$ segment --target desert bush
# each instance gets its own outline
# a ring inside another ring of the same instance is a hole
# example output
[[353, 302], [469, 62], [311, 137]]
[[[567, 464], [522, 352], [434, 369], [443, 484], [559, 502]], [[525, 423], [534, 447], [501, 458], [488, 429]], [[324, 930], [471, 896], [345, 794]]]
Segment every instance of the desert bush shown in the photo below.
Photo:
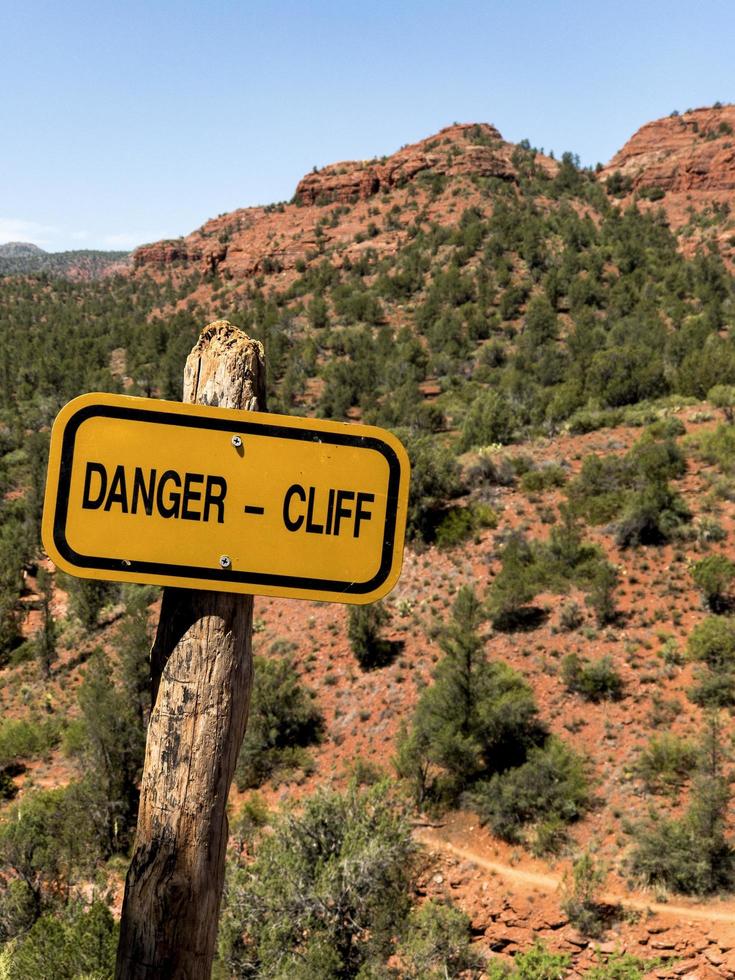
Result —
[[572, 631], [578, 629], [583, 621], [582, 611], [579, 605], [574, 601], [570, 601], [563, 604], [560, 610], [559, 619], [560, 628], [566, 631]]
[[498, 486], [506, 487], [514, 485], [516, 477], [514, 467], [508, 456], [495, 454], [488, 451], [480, 451], [467, 467], [465, 478], [469, 487]]
[[522, 839], [522, 831], [526, 824], [543, 819], [569, 823], [579, 818], [589, 805], [590, 798], [588, 781], [583, 760], [557, 738], [550, 738], [543, 747], [530, 748], [526, 762], [519, 766], [494, 775], [489, 781], [478, 784], [470, 795], [470, 800], [482, 823], [488, 824], [493, 833], [505, 840], [513, 842]]
[[407, 523], [407, 535], [409, 539], [432, 541], [434, 536], [437, 523], [441, 520], [447, 501], [457, 497], [461, 490], [459, 468], [455, 458], [447, 450], [438, 446], [431, 436], [416, 436], [404, 429], [396, 429], [396, 433], [406, 446], [411, 466]]
[[448, 510], [436, 529], [436, 544], [441, 548], [448, 549], [456, 546], [483, 528], [496, 528], [498, 519], [496, 512], [486, 504], [471, 504], [464, 507], [455, 507]]
[[656, 816], [635, 829], [635, 845], [631, 858], [632, 871], [647, 884], [689, 894], [709, 894], [731, 885], [735, 868], [735, 851], [726, 836], [726, 817], [730, 798], [729, 781], [723, 769], [726, 759], [721, 742], [720, 721], [716, 713], [709, 717], [698, 746], [698, 757], [692, 780], [691, 804], [681, 818], [663, 818]]
[[565, 470], [557, 464], [549, 464], [527, 472], [523, 475], [520, 482], [521, 487], [526, 493], [543, 491], [564, 486], [567, 479]]
[[605, 560], [600, 560], [595, 565], [590, 576], [589, 590], [586, 599], [587, 604], [594, 610], [598, 625], [602, 626], [614, 623], [618, 615], [615, 599], [615, 591], [619, 582], [619, 575], [615, 566]]
[[0, 874], [18, 882], [12, 893], [0, 894], [0, 916], [7, 939], [21, 932], [58, 902], [68, 896], [72, 884], [91, 868], [99, 853], [94, 817], [77, 783], [65, 788], [25, 793], [22, 800], [14, 803], [4, 814], [0, 826]]
[[29, 760], [45, 755], [59, 743], [62, 734], [63, 722], [55, 718], [41, 719], [7, 719], [0, 723], [0, 770], [24, 760]]
[[687, 654], [691, 660], [703, 662], [712, 670], [718, 672], [724, 672], [735, 668], [735, 622], [724, 616], [709, 616], [694, 628], [687, 641]]
[[565, 896], [562, 902], [562, 909], [568, 917], [571, 924], [584, 934], [594, 938], [600, 936], [604, 928], [604, 922], [600, 905], [597, 899], [597, 894], [605, 878], [605, 873], [588, 851], [575, 861], [572, 867], [571, 881], [566, 881]]
[[281, 658], [257, 656], [255, 660], [253, 690], [246, 734], [238, 758], [234, 780], [240, 790], [258, 787], [276, 771], [295, 770], [309, 764], [305, 747], [318, 741], [323, 731], [323, 719], [315, 703], [313, 694], [302, 682], [291, 660], [287, 657]]
[[654, 970], [665, 965], [661, 960], [656, 958], [645, 960], [628, 953], [618, 952], [604, 955], [598, 954], [598, 963], [585, 972], [585, 980], [642, 980]]
[[706, 462], [716, 465], [724, 473], [732, 473], [735, 465], [735, 427], [726, 423], [718, 426], [715, 430], [698, 433], [694, 436], [690, 437], [688, 441], [694, 448], [698, 456]]
[[479, 393], [469, 406], [463, 423], [459, 446], [463, 451], [479, 446], [485, 446], [496, 443], [506, 444], [512, 441], [521, 424], [521, 420], [507, 396], [495, 390], [487, 390]]
[[669, 791], [679, 786], [691, 772], [695, 764], [697, 752], [696, 747], [689, 741], [668, 732], [651, 739], [646, 748], [642, 750], [636, 764], [636, 773], [642, 779], [647, 790], [652, 792]]
[[673, 537], [682, 524], [689, 520], [691, 515], [681, 497], [677, 494], [664, 482], [655, 482], [649, 484], [632, 496], [616, 530], [615, 542], [622, 548], [664, 543]]
[[478, 978], [483, 974], [484, 958], [472, 947], [470, 933], [470, 918], [453, 905], [431, 900], [411, 911], [405, 929], [405, 935], [398, 947], [397, 954], [402, 966], [400, 980], [444, 980], [448, 977]]
[[581, 473], [569, 486], [570, 505], [592, 524], [602, 524], [620, 517], [616, 535], [617, 542], [622, 548], [645, 544], [657, 544], [670, 539], [690, 516], [680, 496], [671, 489], [668, 480], [680, 477], [685, 471], [685, 461], [680, 449], [671, 437], [659, 438], [661, 431], [651, 426], [625, 456], [588, 457], [584, 460]]
[[493, 581], [488, 594], [488, 606], [493, 624], [496, 628], [503, 629], [513, 628], [520, 616], [522, 611], [533, 599], [539, 590], [539, 571], [534, 552], [531, 546], [521, 534], [513, 534], [508, 541], [502, 553], [502, 568]]
[[82, 783], [88, 806], [97, 828], [100, 848], [108, 855], [124, 850], [132, 840], [137, 816], [140, 780], [145, 752], [145, 731], [136, 704], [130, 697], [130, 693], [115, 677], [110, 659], [102, 649], [96, 649], [89, 660], [78, 693], [81, 716], [71, 733], [73, 737], [64, 739], [77, 757], [84, 776]]
[[488, 963], [486, 977], [490, 980], [558, 980], [566, 975], [571, 963], [571, 955], [566, 953], [553, 953], [545, 948], [538, 940], [529, 950], [517, 953], [514, 957], [512, 966], [492, 960]]
[[103, 581], [65, 576], [63, 585], [68, 589], [71, 609], [73, 614], [80, 622], [86, 631], [91, 632], [97, 627], [100, 613], [104, 606], [109, 603], [118, 592], [117, 586], [113, 583]]
[[728, 423], [732, 424], [735, 419], [735, 388], [731, 385], [717, 385], [710, 389], [707, 395], [707, 400], [714, 406], [722, 409]]
[[37, 980], [48, 977], [57, 980], [78, 980], [83, 977], [92, 980], [112, 977], [115, 967], [119, 927], [108, 907], [96, 899], [87, 909], [78, 904], [67, 907], [61, 916], [45, 914], [36, 921], [27, 932], [8, 945], [0, 955], [0, 975], [10, 977], [14, 980]]
[[385, 665], [391, 658], [391, 645], [381, 637], [381, 630], [389, 621], [389, 614], [384, 604], [380, 601], [363, 605], [353, 605], [348, 608], [348, 637], [351, 649], [362, 669], [367, 670]]
[[323, 791], [305, 800], [299, 810], [287, 809], [273, 823], [271, 832], [258, 838], [253, 862], [233, 862], [228, 866], [220, 927], [219, 959], [230, 975], [245, 977], [283, 976], [300, 980], [352, 978], [372, 966], [383, 965], [392, 951], [396, 934], [403, 931], [410, 908], [410, 889], [415, 877], [415, 846], [407, 818], [391, 802], [385, 782], [362, 792], [353, 786], [344, 793]]
[[615, 669], [610, 656], [605, 656], [596, 661], [587, 661], [580, 659], [577, 654], [572, 653], [566, 656], [562, 663], [562, 677], [566, 687], [571, 692], [579, 694], [587, 700], [595, 702], [603, 700], [618, 700], [623, 697], [624, 686], [621, 678]]
[[697, 667], [694, 672], [695, 683], [687, 691], [687, 695], [692, 702], [702, 707], [715, 709], [735, 705], [735, 671], [721, 669], [713, 670], [706, 667]]
[[702, 593], [710, 609], [714, 612], [721, 612], [727, 607], [727, 592], [735, 576], [735, 563], [722, 554], [712, 554], [695, 563], [692, 568], [692, 576], [695, 584]]

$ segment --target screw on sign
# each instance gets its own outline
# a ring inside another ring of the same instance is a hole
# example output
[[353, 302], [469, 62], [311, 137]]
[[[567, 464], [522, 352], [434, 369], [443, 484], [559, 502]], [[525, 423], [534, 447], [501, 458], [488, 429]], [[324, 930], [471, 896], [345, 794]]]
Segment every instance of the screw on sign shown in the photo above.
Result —
[[52, 433], [43, 523], [44, 546], [59, 567], [78, 576], [164, 585], [161, 612], [151, 657], [153, 707], [148, 731], [136, 839], [125, 888], [116, 980], [203, 980], [211, 975], [228, 834], [226, 802], [247, 720], [252, 680], [253, 594], [363, 603], [385, 596], [400, 576], [410, 471], [404, 448], [391, 434], [375, 428], [265, 414], [265, 370], [262, 346], [223, 320], [206, 326], [185, 364], [184, 404], [103, 394], [81, 396], [62, 409]]

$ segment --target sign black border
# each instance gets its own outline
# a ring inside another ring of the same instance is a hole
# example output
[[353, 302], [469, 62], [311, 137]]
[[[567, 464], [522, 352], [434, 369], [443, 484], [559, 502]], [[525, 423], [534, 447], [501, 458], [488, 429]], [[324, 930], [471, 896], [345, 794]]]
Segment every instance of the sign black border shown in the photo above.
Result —
[[[99, 404], [82, 407], [68, 419], [63, 432], [57, 497], [53, 523], [53, 539], [59, 554], [77, 568], [130, 573], [131, 577], [138, 573], [212, 581], [226, 586], [233, 583], [360, 595], [372, 592], [385, 582], [392, 569], [400, 482], [400, 462], [392, 447], [378, 438], [267, 423], [248, 421], [246, 412], [239, 420], [175, 413], [166, 411]], [[257, 435], [371, 449], [383, 455], [389, 465], [389, 476], [381, 564], [375, 576], [365, 583], [273, 574], [142, 561], [105, 558], [79, 554], [68, 544], [66, 528], [76, 435], [80, 426], [91, 417], [116, 418], [190, 428], [202, 428], [221, 432]]]

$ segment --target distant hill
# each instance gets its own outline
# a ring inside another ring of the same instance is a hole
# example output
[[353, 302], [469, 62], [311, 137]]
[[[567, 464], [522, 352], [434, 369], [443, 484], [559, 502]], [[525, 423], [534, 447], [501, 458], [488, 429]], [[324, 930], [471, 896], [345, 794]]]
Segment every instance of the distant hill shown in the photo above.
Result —
[[130, 253], [123, 251], [83, 250], [74, 250], [59, 252], [48, 252], [33, 243], [19, 242], [0, 243], [0, 276], [45, 273], [77, 279], [93, 279], [127, 266]]
[[4, 244], [0, 245], [0, 258], [21, 259], [42, 256], [48, 254], [42, 249], [33, 243], [19, 242], [9, 242]]

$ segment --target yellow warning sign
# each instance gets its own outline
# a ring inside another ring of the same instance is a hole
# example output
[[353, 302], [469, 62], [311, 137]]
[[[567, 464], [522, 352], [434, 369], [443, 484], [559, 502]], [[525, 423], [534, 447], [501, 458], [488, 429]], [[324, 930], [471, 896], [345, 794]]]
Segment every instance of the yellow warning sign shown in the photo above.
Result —
[[401, 572], [410, 467], [404, 447], [392, 434], [374, 427], [97, 393], [78, 397], [63, 407], [53, 426], [43, 520], [43, 543], [50, 557], [65, 571], [81, 577], [352, 603], [371, 602], [390, 592]]

